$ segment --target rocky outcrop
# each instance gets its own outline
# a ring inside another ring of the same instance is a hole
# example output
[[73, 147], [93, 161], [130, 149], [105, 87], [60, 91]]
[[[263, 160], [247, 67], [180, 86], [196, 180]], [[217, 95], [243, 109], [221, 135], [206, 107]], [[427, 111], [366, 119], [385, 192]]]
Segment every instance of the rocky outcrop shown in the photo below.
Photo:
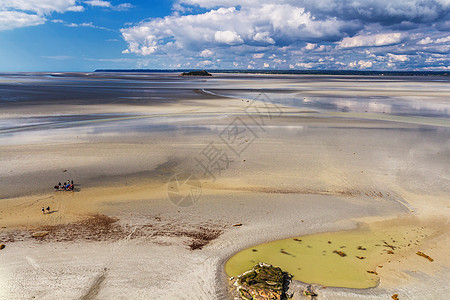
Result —
[[242, 274], [237, 277], [234, 284], [237, 288], [237, 291], [242, 300], [277, 300], [286, 299], [286, 295], [285, 291], [287, 290], [290, 280], [290, 276], [279, 268], [263, 263], [259, 263], [250, 270]]
[[212, 76], [211, 74], [204, 70], [200, 71], [194, 71], [188, 72], [184, 72], [179, 76]]

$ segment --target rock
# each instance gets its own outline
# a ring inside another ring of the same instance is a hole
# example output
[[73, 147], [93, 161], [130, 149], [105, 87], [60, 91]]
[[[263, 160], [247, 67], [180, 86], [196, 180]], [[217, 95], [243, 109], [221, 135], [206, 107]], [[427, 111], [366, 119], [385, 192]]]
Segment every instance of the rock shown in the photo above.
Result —
[[39, 237], [43, 237], [49, 234], [49, 232], [47, 231], [40, 231], [32, 233], [32, 237], [36, 237], [35, 238]]
[[269, 265], [263, 263], [259, 263], [250, 270], [238, 276], [235, 285], [237, 285], [237, 290], [241, 299], [250, 300], [278, 300], [286, 298], [286, 292], [290, 277], [287, 273], [283, 272], [280, 268]]
[[179, 76], [212, 76], [211, 74], [204, 70], [200, 71], [194, 71], [188, 72], [184, 72]]
[[399, 300], [398, 295], [399, 294], [394, 294], [390, 297], [395, 300]]
[[5, 245], [3, 244], [0, 245], [0, 250], [4, 249], [5, 247]]

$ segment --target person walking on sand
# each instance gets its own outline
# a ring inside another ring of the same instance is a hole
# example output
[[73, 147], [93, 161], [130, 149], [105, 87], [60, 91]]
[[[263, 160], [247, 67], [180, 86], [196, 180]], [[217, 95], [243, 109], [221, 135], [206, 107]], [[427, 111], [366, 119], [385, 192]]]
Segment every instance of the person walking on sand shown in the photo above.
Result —
[[45, 214], [45, 210], [43, 206], [42, 209], [41, 209], [43, 214]]
[[47, 212], [50, 212], [50, 207], [49, 206], [46, 208]]

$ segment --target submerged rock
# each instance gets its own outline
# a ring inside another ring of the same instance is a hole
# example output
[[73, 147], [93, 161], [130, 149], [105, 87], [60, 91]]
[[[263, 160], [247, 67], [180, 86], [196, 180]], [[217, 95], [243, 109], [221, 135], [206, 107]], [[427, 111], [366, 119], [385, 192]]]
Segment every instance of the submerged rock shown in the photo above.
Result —
[[286, 292], [290, 280], [290, 276], [281, 270], [281, 268], [262, 263], [259, 263], [250, 270], [238, 276], [235, 285], [237, 288], [238, 293], [241, 299], [250, 300], [267, 300], [265, 299], [275, 300], [286, 299]]

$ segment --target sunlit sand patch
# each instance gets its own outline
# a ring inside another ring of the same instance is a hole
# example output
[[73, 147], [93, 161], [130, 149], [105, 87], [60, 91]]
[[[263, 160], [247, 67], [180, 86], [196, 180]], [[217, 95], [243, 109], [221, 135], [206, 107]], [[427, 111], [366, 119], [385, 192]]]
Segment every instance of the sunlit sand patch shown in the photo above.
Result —
[[240, 252], [229, 259], [225, 265], [225, 271], [230, 276], [236, 276], [250, 269], [258, 262], [264, 262], [279, 267], [293, 275], [293, 279], [308, 283], [315, 283], [325, 286], [355, 288], [361, 289], [375, 287], [379, 281], [377, 270], [382, 264], [416, 249], [429, 237], [434, 233], [433, 229], [415, 224], [389, 226], [385, 224], [378, 224], [369, 226], [365, 225], [356, 230], [311, 235], [275, 241], [251, 247]]

